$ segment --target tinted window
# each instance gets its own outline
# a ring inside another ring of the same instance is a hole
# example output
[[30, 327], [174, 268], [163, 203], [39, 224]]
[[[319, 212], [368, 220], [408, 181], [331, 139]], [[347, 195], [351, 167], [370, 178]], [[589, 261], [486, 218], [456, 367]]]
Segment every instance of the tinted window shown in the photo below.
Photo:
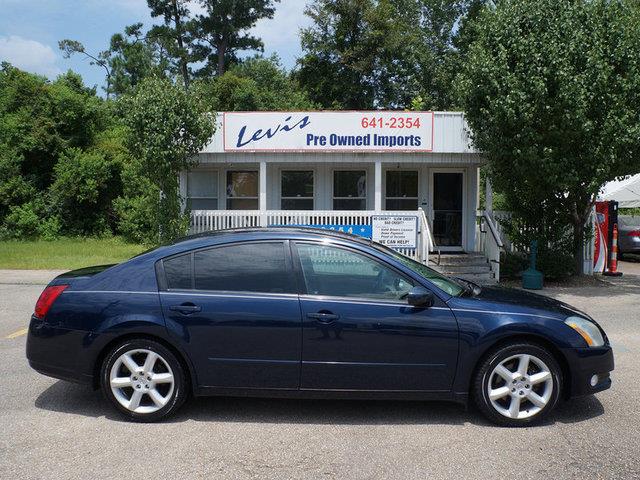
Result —
[[186, 254], [180, 256], [171, 258], [163, 262], [168, 289], [191, 289], [191, 254]]
[[293, 293], [292, 279], [286, 266], [284, 243], [256, 243], [226, 246], [194, 253], [195, 269], [195, 288], [199, 290], [216, 290], [246, 292], [286, 293]]
[[308, 294], [319, 295], [395, 300], [399, 300], [405, 297], [412, 287], [413, 283], [389, 267], [365, 255], [339, 248], [325, 245], [299, 244], [297, 246]]

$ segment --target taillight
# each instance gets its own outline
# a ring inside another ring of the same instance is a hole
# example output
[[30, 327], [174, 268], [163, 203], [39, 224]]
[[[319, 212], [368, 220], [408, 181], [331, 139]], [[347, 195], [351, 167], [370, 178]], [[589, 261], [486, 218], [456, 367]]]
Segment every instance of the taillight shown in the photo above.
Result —
[[640, 237], [640, 230], [633, 230], [625, 234], [628, 236], [635, 237]]
[[69, 285], [55, 285], [53, 286], [47, 286], [41, 294], [36, 304], [35, 309], [35, 316], [43, 320], [46, 315], [57, 298]]

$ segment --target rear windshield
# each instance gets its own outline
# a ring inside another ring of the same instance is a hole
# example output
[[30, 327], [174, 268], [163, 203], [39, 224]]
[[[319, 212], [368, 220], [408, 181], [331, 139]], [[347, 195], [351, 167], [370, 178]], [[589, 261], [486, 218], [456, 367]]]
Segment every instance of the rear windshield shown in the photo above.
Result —
[[621, 226], [630, 226], [634, 227], [636, 226], [640, 226], [640, 216], [619, 216], [619, 217], [618, 221]]

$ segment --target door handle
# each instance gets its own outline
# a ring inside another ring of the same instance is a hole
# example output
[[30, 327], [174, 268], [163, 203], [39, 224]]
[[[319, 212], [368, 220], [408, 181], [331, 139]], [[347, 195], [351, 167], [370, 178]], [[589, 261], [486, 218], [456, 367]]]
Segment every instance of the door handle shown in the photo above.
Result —
[[181, 313], [187, 315], [202, 311], [201, 307], [191, 303], [185, 303], [180, 305], [174, 305], [169, 307], [169, 310]]
[[311, 319], [314, 319], [321, 323], [330, 323], [338, 319], [339, 319], [339, 315], [327, 312], [319, 312], [317, 313], [309, 313], [308, 312], [307, 317]]

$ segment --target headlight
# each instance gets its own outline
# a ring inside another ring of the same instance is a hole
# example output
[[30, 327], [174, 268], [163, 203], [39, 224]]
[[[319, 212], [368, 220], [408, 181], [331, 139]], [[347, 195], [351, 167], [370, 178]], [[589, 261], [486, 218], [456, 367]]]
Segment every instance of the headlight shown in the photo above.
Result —
[[598, 347], [604, 345], [604, 338], [599, 328], [592, 322], [584, 318], [575, 316], [566, 318], [565, 323], [581, 335], [590, 347]]

